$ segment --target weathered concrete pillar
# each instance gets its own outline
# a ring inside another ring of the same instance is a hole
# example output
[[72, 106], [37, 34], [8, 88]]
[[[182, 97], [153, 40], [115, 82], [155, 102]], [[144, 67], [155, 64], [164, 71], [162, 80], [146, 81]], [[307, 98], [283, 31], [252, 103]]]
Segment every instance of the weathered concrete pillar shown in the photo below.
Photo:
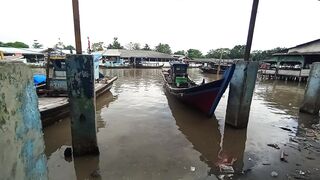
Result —
[[30, 69], [25, 64], [18, 62], [0, 61], [0, 179], [48, 179], [47, 172], [46, 158], [44, 154], [44, 145], [42, 128], [38, 106], [38, 99], [33, 81], [33, 75]]
[[251, 103], [257, 75], [258, 67], [258, 62], [238, 61], [236, 64], [235, 70], [232, 78], [230, 82], [229, 94], [227, 107], [226, 118], [226, 123], [234, 127], [239, 128], [243, 128], [247, 127], [249, 116]]
[[320, 106], [320, 63], [318, 62], [312, 64], [312, 67], [310, 72], [309, 77], [306, 88], [305, 92], [304, 99], [300, 108], [300, 112], [302, 112], [317, 115], [315, 114], [319, 114]]
[[72, 55], [66, 59], [66, 70], [68, 90], [69, 99], [71, 107], [71, 130], [72, 138], [73, 156], [79, 156], [89, 154], [99, 154], [99, 150], [97, 145], [96, 128], [95, 109], [96, 111], [95, 102], [95, 88], [94, 71], [93, 56], [89, 55]]

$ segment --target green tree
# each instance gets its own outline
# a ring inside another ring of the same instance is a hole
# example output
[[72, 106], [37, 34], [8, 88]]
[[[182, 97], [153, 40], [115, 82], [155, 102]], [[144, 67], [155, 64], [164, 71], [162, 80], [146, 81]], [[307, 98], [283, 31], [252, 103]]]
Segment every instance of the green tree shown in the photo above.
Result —
[[224, 59], [229, 59], [230, 57], [230, 49], [228, 48], [219, 48], [217, 49], [213, 49], [209, 50], [209, 51], [206, 55], [207, 58]]
[[155, 47], [155, 51], [163, 53], [170, 54], [172, 53], [170, 46], [168, 44], [164, 44], [160, 43]]
[[68, 45], [64, 47], [66, 48], [64, 49], [71, 50], [75, 50], [75, 49], [72, 45]]
[[202, 56], [202, 52], [200, 50], [196, 49], [190, 49], [188, 50], [187, 51], [187, 56], [190, 58], [201, 58]]
[[91, 49], [92, 47], [92, 51], [94, 52], [101, 51], [105, 50], [103, 49], [104, 43], [105, 42], [96, 42], [98, 43], [93, 43]]
[[230, 58], [233, 59], [243, 59], [244, 57], [244, 56], [246, 45], [237, 45], [231, 49], [230, 52]]
[[273, 54], [278, 53], [280, 53], [287, 52], [287, 48], [284, 48], [279, 47], [269, 50], [263, 50], [265, 51], [260, 50], [256, 50], [251, 53], [251, 59], [254, 61], [258, 61], [262, 60], [269, 59], [271, 58]]
[[133, 50], [140, 50], [141, 48], [139, 43], [134, 43], [133, 46]]
[[0, 47], [8, 47], [5, 45], [7, 44], [0, 41]]
[[151, 50], [151, 49], [148, 44], [144, 44], [146, 45], [141, 49], [144, 50]]
[[118, 38], [116, 37], [114, 37], [114, 40], [112, 44], [109, 44], [107, 48], [110, 49], [124, 49], [123, 45], [122, 47], [121, 45], [118, 41]]
[[131, 42], [126, 45], [126, 49], [131, 50], [140, 50], [141, 48], [139, 43], [135, 43]]
[[60, 39], [59, 37], [58, 40], [57, 44], [55, 44], [54, 48], [57, 49], [65, 49], [65, 45], [64, 44]]
[[32, 45], [33, 48], [38, 49], [42, 48], [44, 46], [41, 44], [36, 40], [35, 39]]
[[0, 46], [3, 47], [7, 47], [22, 48], [28, 48], [30, 47], [26, 44], [22, 42], [16, 41], [14, 42], [10, 42], [6, 43], [0, 42]]
[[185, 57], [186, 53], [184, 50], [180, 50], [173, 53], [176, 55], [184, 55]]

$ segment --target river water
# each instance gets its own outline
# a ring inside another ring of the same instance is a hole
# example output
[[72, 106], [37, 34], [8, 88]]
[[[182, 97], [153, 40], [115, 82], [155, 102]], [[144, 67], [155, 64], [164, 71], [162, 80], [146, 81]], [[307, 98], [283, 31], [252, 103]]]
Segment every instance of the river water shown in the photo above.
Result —
[[[205, 179], [216, 179], [224, 176], [227, 180], [227, 175], [221, 172], [217, 165], [230, 163], [233, 159], [233, 167], [235, 171], [232, 179], [273, 179], [270, 174], [273, 170], [278, 173], [278, 179], [288, 179], [298, 172], [308, 173], [308, 178], [317, 179], [320, 175], [319, 152], [296, 148], [299, 144], [291, 143], [290, 138], [298, 136], [300, 132], [299, 127], [310, 127], [312, 123], [318, 123], [320, 118], [297, 113], [303, 97], [305, 85], [295, 82], [273, 81], [257, 81], [252, 103], [248, 128], [239, 130], [224, 125], [228, 91], [224, 95], [220, 102], [213, 118], [208, 118], [202, 114], [177, 101], [165, 92], [160, 69], [118, 69], [110, 70], [104, 69], [103, 74], [110, 76], [119, 76], [110, 92], [97, 99], [97, 116], [99, 156], [88, 156], [70, 160], [64, 158], [64, 149], [71, 145], [70, 119], [66, 118], [55, 124], [44, 129], [44, 134], [50, 179]], [[199, 69], [189, 69], [189, 74], [191, 78], [200, 83], [204, 77], [208, 82], [219, 78], [216, 74], [201, 74]], [[285, 157], [288, 162], [280, 161], [280, 150], [267, 146], [271, 143], [275, 143], [289, 155]], [[293, 131], [286, 131], [279, 127], [285, 127]], [[312, 158], [305, 158], [312, 155]]]

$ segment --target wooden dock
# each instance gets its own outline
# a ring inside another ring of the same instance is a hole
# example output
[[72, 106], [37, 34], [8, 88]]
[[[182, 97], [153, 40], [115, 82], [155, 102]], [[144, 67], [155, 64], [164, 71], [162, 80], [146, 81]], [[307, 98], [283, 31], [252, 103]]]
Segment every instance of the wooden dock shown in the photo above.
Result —
[[260, 78], [265, 79], [273, 79], [288, 80], [299, 81], [299, 82], [303, 81], [307, 81], [308, 77], [309, 77], [310, 69], [299, 69], [295, 70], [285, 69], [259, 69], [258, 73]]

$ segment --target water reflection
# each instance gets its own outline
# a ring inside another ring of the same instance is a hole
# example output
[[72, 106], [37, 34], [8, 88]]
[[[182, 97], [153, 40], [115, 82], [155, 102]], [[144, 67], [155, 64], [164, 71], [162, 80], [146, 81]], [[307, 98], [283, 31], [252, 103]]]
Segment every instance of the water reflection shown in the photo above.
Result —
[[[246, 129], [242, 130], [236, 130], [229, 127], [219, 126], [218, 121], [215, 117], [209, 118], [204, 114], [194, 110], [187, 106], [183, 104], [166, 92], [166, 95], [171, 112], [176, 121], [176, 125], [180, 128], [179, 129], [192, 144], [194, 149], [201, 153], [200, 160], [206, 163], [210, 168], [209, 175], [213, 174], [218, 175], [222, 173], [218, 167], [223, 164], [228, 165], [232, 165], [236, 173], [242, 172], [244, 164], [243, 159], [245, 147], [246, 139]], [[231, 161], [235, 161], [234, 163]]]
[[305, 84], [298, 84], [295, 82], [272, 81], [267, 80], [263, 81], [257, 82], [256, 95], [264, 100], [267, 106], [271, 107], [269, 108], [274, 108], [281, 111], [275, 112], [281, 114], [286, 114], [294, 116], [296, 116], [301, 102], [304, 94], [304, 90]]
[[96, 115], [97, 127], [98, 133], [100, 128], [105, 128], [106, 125], [106, 121], [103, 120], [102, 109], [104, 108], [108, 108], [110, 103], [116, 101], [118, 99], [118, 95], [114, 95], [110, 92], [106, 92], [108, 93], [103, 94], [97, 99], [96, 104]]
[[[99, 156], [92, 156], [78, 157], [72, 160], [75, 162], [71, 162], [69, 159], [61, 161], [64, 159], [64, 152], [66, 148], [71, 146], [72, 142], [71, 135], [70, 118], [68, 117], [63, 119], [59, 122], [45, 128], [44, 131], [45, 153], [49, 160], [48, 162], [49, 172], [49, 179], [73, 179], [69, 177], [88, 177], [92, 178], [99, 179], [99, 177], [95, 171], [99, 169]], [[108, 108], [111, 102], [117, 100], [117, 96], [113, 96], [112, 92], [107, 92], [99, 97], [96, 102], [96, 114], [97, 126], [98, 130], [105, 127], [106, 125], [101, 115], [103, 109]]]

